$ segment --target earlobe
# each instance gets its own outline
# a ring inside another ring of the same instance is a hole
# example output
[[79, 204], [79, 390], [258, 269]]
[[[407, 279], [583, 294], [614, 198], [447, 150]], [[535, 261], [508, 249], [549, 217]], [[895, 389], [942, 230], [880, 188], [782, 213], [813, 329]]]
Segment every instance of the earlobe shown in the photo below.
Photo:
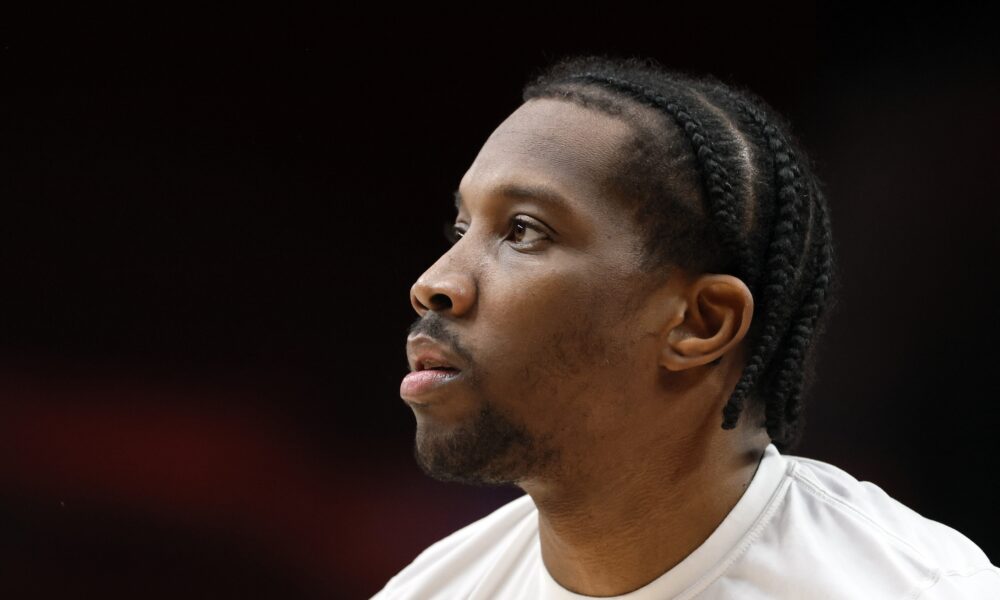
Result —
[[677, 303], [677, 309], [665, 330], [665, 339], [662, 349], [661, 363], [669, 370], [678, 371], [706, 364], [716, 363], [745, 338], [752, 318], [753, 308], [752, 295], [746, 285], [739, 279], [730, 275], [710, 274], [699, 278], [689, 286], [682, 302]]

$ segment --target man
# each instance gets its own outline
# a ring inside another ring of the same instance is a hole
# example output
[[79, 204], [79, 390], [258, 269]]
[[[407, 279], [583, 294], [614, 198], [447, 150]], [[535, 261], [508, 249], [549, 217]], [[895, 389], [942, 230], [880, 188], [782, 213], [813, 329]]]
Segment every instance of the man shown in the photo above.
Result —
[[386, 585], [376, 598], [1000, 598], [1000, 572], [966, 536], [909, 510], [876, 487], [827, 464], [780, 453], [797, 441], [801, 402], [835, 274], [828, 208], [808, 162], [781, 121], [761, 100], [713, 80], [684, 78], [649, 61], [580, 57], [557, 62], [524, 88], [524, 103], [493, 132], [458, 185], [453, 246], [411, 287], [411, 302], [419, 316], [406, 343], [410, 369], [399, 390], [417, 418], [415, 456], [426, 473], [443, 480], [520, 486], [527, 494], [431, 546]]

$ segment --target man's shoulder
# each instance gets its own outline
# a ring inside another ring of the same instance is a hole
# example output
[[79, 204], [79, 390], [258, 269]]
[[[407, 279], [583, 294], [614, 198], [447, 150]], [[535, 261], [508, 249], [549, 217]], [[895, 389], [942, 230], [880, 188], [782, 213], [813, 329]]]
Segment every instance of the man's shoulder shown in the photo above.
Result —
[[[446, 598], [452, 593], [460, 595], [483, 576], [483, 572], [500, 563], [523, 559], [529, 554], [523, 551], [537, 541], [537, 510], [530, 496], [524, 494], [500, 507], [491, 513], [471, 523], [430, 545], [392, 579], [374, 598], [407, 597], [439, 595]], [[421, 596], [421, 590], [429, 592]]]
[[962, 533], [944, 524], [924, 516], [891, 496], [875, 483], [859, 480], [839, 467], [818, 460], [799, 457], [787, 457], [797, 463], [793, 473], [800, 489], [842, 516], [842, 521], [850, 521], [871, 535], [888, 539], [892, 545], [900, 545], [917, 553], [930, 563], [941, 567], [951, 560], [989, 561], [980, 548]]
[[[1000, 586], [1000, 572], [976, 544], [955, 529], [926, 517], [892, 497], [876, 484], [859, 480], [841, 468], [818, 460], [785, 455], [794, 466], [789, 470], [791, 484], [773, 521], [758, 541], [757, 549], [772, 548], [776, 551], [746, 555], [744, 565], [759, 569], [781, 565], [790, 579], [801, 578], [801, 586], [820, 585], [884, 592], [887, 598], [904, 589], [911, 597], [930, 598], [936, 589], [961, 580], [967, 585], [974, 578], [991, 586]], [[786, 570], [790, 561], [798, 563], [803, 569]]]

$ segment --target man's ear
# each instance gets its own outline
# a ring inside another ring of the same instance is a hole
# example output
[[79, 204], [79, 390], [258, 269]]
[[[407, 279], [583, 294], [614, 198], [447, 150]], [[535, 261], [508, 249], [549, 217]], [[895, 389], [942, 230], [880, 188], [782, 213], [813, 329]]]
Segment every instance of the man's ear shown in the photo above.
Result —
[[724, 274], [707, 274], [699, 277], [689, 284], [674, 306], [674, 313], [664, 332], [660, 363], [670, 370], [678, 371], [710, 363], [719, 359], [743, 340], [749, 328], [753, 313], [753, 296], [743, 281], [736, 277]]

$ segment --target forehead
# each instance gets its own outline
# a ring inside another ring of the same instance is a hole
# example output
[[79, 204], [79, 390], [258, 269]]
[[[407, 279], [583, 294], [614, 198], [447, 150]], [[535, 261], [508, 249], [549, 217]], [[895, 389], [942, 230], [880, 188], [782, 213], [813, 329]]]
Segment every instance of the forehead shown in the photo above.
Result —
[[624, 120], [566, 101], [545, 98], [528, 100], [498, 126], [488, 139], [462, 179], [459, 190], [463, 198], [489, 193], [509, 183], [544, 186], [555, 190], [579, 210], [608, 210], [603, 185], [609, 173], [619, 163], [622, 146], [632, 138], [633, 130]]

